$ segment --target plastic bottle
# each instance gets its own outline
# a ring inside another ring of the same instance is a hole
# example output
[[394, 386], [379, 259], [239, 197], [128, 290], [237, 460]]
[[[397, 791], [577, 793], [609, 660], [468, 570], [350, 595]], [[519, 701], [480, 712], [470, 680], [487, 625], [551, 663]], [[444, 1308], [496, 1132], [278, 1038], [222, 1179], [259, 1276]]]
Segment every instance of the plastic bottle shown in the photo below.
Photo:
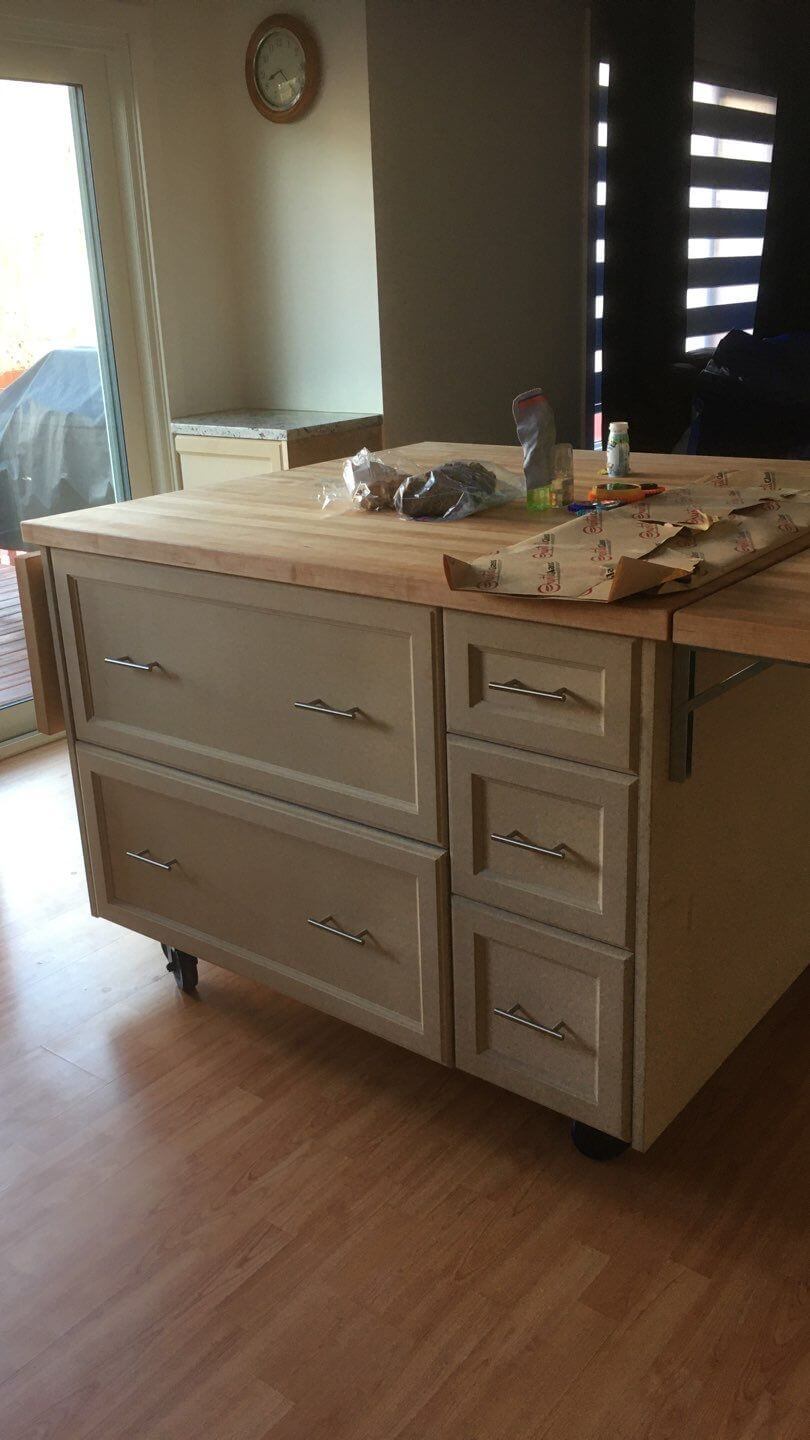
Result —
[[607, 472], [609, 476], [616, 478], [625, 476], [630, 473], [630, 448], [628, 423], [624, 421], [615, 421], [610, 423], [607, 447]]

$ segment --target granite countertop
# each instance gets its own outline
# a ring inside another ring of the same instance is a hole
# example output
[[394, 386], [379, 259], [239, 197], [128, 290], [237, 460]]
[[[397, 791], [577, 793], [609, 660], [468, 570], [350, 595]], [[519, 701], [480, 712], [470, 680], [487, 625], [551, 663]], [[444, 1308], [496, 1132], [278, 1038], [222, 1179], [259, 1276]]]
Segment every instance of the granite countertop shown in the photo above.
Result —
[[381, 424], [382, 416], [378, 414], [275, 409], [261, 410], [229, 410], [179, 418], [172, 421], [171, 428], [173, 434], [261, 440], [285, 440], [292, 435], [300, 437], [316, 434], [329, 434], [363, 425]]

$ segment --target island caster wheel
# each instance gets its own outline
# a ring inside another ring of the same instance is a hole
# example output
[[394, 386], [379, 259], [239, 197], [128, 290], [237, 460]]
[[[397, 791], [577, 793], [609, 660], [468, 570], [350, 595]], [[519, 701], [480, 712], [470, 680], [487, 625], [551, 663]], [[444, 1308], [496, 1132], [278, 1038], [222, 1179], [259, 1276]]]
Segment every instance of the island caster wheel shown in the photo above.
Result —
[[196, 990], [198, 983], [198, 963], [195, 957], [176, 948], [163, 943], [162, 948], [167, 960], [166, 970], [173, 974], [179, 989], [186, 993], [192, 993]]
[[584, 1156], [597, 1161], [607, 1161], [618, 1157], [628, 1148], [629, 1142], [617, 1138], [579, 1121], [573, 1121], [571, 1125], [571, 1137], [574, 1145]]

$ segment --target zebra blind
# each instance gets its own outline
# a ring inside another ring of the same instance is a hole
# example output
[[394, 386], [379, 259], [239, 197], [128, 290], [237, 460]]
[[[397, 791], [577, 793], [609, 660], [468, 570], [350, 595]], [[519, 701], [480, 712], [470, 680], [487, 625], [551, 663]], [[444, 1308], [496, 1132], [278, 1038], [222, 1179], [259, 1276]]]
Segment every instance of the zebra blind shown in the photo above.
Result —
[[691, 141], [691, 168], [686, 351], [713, 349], [730, 329], [753, 330], [770, 180], [776, 108], [776, 98], [699, 82], [693, 83], [693, 119]]
[[601, 61], [597, 70], [597, 89], [594, 120], [595, 124], [592, 174], [594, 187], [591, 199], [591, 242], [593, 246], [591, 300], [593, 308], [590, 320], [592, 375], [590, 389], [592, 405], [592, 437], [594, 449], [602, 449], [602, 329], [604, 294], [605, 223], [606, 183], [607, 177], [607, 107], [610, 67], [608, 62]]

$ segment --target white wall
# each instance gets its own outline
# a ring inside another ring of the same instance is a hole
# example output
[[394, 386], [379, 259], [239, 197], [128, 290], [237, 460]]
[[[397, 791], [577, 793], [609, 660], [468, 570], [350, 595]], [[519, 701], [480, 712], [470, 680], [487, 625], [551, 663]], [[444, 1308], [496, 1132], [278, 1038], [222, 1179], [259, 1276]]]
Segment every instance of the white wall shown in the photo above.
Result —
[[487, 5], [457, 0], [368, 0], [369, 69], [386, 434], [390, 443], [423, 439], [513, 441], [511, 401], [516, 392], [538, 384], [547, 389], [556, 408], [559, 438], [579, 440], [582, 418], [586, 239], [587, 13], [583, 0], [503, 0]]
[[172, 308], [173, 344], [182, 356], [182, 391], [172, 399], [175, 412], [232, 404], [377, 411], [381, 405], [380, 371], [364, 0], [307, 0], [295, 12], [314, 29], [320, 44], [323, 70], [321, 92], [307, 115], [292, 125], [272, 125], [251, 104], [244, 81], [244, 53], [253, 28], [267, 13], [266, 0], [153, 0], [155, 78], [167, 191], [154, 220], [161, 258], [161, 304]]
[[385, 412], [390, 439], [511, 440], [510, 400], [517, 390], [539, 382], [548, 388], [557, 408], [560, 435], [577, 439], [582, 409], [585, 287], [585, 0], [498, 0], [496, 7], [459, 0], [346, 0], [300, 0], [294, 10], [319, 36], [323, 66], [322, 91], [308, 115], [294, 125], [272, 125], [255, 112], [244, 84], [244, 52], [252, 30], [271, 8], [260, 0], [0, 0], [0, 13], [126, 30], [131, 38], [142, 133], [171, 414], [228, 406], [266, 404]]

